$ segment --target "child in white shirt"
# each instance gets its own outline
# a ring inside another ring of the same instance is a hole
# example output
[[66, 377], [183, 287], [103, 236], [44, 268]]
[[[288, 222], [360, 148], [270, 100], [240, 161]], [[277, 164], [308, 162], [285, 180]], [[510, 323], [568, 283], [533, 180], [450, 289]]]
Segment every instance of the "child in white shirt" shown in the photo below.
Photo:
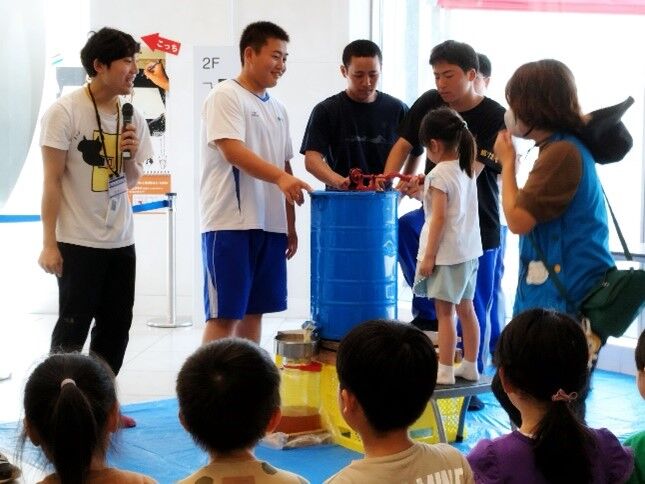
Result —
[[[479, 256], [483, 254], [479, 226], [476, 177], [484, 166], [475, 161], [476, 143], [465, 122], [456, 111], [443, 106], [427, 114], [422, 121], [420, 128], [420, 139], [426, 147], [427, 156], [436, 166], [425, 176], [423, 195], [425, 222], [421, 233], [414, 289], [416, 295], [434, 298], [438, 322], [439, 354], [438, 384], [454, 384], [457, 376], [476, 382], [479, 378], [477, 360], [479, 340], [479, 326], [473, 303]], [[455, 307], [462, 326], [464, 354], [464, 359], [460, 367], [454, 370], [453, 365], [457, 337], [454, 317]], [[418, 177], [417, 185], [421, 183], [422, 177]]]

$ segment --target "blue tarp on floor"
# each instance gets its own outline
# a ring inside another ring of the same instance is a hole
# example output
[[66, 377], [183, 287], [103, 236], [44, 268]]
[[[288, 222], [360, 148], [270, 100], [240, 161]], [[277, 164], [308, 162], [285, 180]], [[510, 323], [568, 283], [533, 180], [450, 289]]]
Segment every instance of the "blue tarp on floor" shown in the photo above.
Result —
[[[164, 484], [176, 482], [207, 462], [207, 456], [197, 448], [179, 423], [177, 416], [177, 403], [175, 399], [125, 405], [123, 411], [137, 420], [137, 427], [119, 432], [109, 456], [111, 465], [148, 474]], [[634, 377], [598, 370], [593, 375], [591, 392], [587, 402], [587, 420], [591, 427], [606, 427], [623, 440], [636, 431], [645, 430], [645, 404], [638, 392]], [[256, 449], [257, 457], [268, 461], [274, 465], [300, 474], [314, 483], [319, 483], [346, 465], [361, 455], [334, 444], [289, 450], [274, 450], [259, 445]], [[485, 410], [468, 413], [466, 423], [467, 434], [464, 442], [454, 445], [465, 454], [482, 438], [492, 438], [507, 433], [510, 429], [507, 417], [492, 394], [483, 394], [482, 399], [486, 405]], [[20, 426], [14, 422], [0, 425], [0, 448], [11, 452], [15, 449]], [[30, 463], [37, 463], [40, 455], [36, 449], [27, 447], [23, 458]]]

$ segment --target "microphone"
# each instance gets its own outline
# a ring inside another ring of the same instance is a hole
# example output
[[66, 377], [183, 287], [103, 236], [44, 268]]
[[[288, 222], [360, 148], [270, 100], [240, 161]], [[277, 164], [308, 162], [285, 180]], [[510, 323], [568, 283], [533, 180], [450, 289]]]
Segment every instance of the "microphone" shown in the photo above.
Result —
[[[122, 106], [123, 128], [127, 125], [132, 123], [133, 113], [133, 107], [131, 103], [124, 103]], [[131, 157], [131, 153], [129, 149], [125, 149], [122, 153], [122, 158], [128, 161]]]

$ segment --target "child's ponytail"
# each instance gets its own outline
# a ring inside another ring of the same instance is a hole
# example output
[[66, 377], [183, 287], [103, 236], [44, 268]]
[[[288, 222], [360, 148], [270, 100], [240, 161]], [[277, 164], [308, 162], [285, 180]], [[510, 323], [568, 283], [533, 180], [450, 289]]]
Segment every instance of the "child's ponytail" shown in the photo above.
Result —
[[27, 381], [24, 394], [25, 428], [22, 439], [23, 445], [28, 435], [33, 442], [41, 447], [46, 457], [53, 465], [62, 484], [81, 484], [87, 482], [92, 459], [97, 456], [104, 456], [108, 446], [111, 421], [118, 409], [113, 373], [106, 364], [92, 357], [76, 353], [51, 355], [36, 367]]
[[465, 121], [459, 120], [457, 122], [458, 142], [459, 164], [461, 169], [472, 179], [473, 173], [473, 164], [475, 160], [476, 150], [476, 143], [473, 136], [469, 130]]
[[86, 482], [92, 459], [93, 451], [99, 445], [101, 434], [92, 411], [91, 405], [82, 390], [78, 388], [73, 380], [67, 379], [61, 383], [60, 392], [49, 420], [50, 438], [56, 444], [50, 447], [51, 459], [61, 483], [80, 484]]
[[447, 148], [456, 150], [459, 155], [459, 163], [460, 167], [471, 179], [473, 175], [473, 163], [475, 159], [476, 151], [476, 145], [474, 137], [470, 132], [466, 123], [457, 112], [450, 108], [446, 107], [441, 107], [431, 111], [425, 115], [420, 125], [419, 136], [420, 142], [427, 147], [432, 139], [439, 140], [443, 142]]

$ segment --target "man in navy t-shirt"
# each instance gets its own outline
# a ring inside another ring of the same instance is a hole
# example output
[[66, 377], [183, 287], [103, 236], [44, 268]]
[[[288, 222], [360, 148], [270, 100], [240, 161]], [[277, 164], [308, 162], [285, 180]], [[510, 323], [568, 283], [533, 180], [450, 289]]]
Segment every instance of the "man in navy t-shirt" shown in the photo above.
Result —
[[[330, 189], [346, 189], [350, 186], [349, 171], [353, 168], [360, 168], [365, 174], [380, 174], [384, 172], [385, 163], [391, 148], [398, 138], [397, 129], [409, 108], [401, 101], [376, 89], [381, 70], [382, 54], [378, 46], [370, 40], [355, 40], [345, 47], [342, 58], [341, 73], [347, 80], [347, 89], [326, 99], [315, 106], [310, 116], [300, 150], [305, 157], [305, 168]], [[408, 160], [416, 159], [424, 151], [417, 141], [406, 156]]]

